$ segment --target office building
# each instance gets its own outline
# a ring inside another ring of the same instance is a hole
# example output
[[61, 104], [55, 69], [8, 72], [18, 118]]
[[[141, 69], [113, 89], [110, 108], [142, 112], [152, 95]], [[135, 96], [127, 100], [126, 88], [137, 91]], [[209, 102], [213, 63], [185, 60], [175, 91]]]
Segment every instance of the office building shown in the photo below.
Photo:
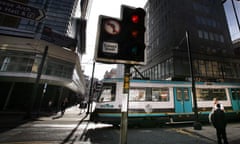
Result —
[[146, 23], [147, 30], [146, 35], [146, 45], [147, 65], [140, 67], [140, 70], [144, 76], [151, 79], [168, 80], [191, 80], [190, 62], [192, 62], [193, 71], [195, 80], [200, 81], [240, 81], [240, 61], [234, 53], [225, 13], [223, 5], [221, 1], [213, 0], [154, 0], [148, 0], [145, 8], [147, 12]]
[[[86, 22], [85, 18], [88, 8], [88, 0], [25, 0], [11, 1], [8, 0], [0, 2], [1, 9], [0, 14], [0, 88], [1, 92], [0, 103], [0, 110], [16, 110], [37, 109], [46, 108], [48, 101], [52, 101], [54, 106], [57, 108], [61, 102], [63, 98], [68, 97], [70, 103], [75, 103], [77, 96], [85, 94], [85, 82], [80, 63], [81, 59], [81, 55], [85, 52], [85, 42], [79, 40], [85, 40], [84, 34], [86, 26]], [[80, 4], [81, 18], [74, 18], [78, 4]], [[33, 17], [39, 14], [43, 17]]]

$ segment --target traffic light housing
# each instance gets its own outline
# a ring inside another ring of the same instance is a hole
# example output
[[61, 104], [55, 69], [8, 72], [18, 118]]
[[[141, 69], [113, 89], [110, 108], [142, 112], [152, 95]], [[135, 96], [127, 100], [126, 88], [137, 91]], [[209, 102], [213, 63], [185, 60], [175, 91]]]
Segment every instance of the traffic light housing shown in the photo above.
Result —
[[134, 8], [126, 6], [122, 6], [122, 38], [121, 51], [120, 53], [123, 58], [124, 59], [129, 61], [135, 63], [143, 64], [145, 61], [145, 18], [146, 13], [145, 13], [144, 9], [140, 8]]
[[119, 19], [111, 17], [100, 15], [98, 23], [98, 31], [96, 41], [95, 53], [94, 58], [96, 62], [110, 63], [133, 64], [145, 64], [145, 44], [144, 40], [145, 34], [145, 13], [144, 9], [140, 8], [135, 8], [127, 6], [121, 6], [121, 18]]

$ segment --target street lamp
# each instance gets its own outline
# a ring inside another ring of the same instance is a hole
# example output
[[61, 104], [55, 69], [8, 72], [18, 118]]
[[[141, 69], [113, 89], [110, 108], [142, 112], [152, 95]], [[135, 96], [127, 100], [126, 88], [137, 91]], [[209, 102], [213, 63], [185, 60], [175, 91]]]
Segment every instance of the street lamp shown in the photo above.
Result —
[[92, 95], [93, 87], [94, 74], [95, 68], [95, 60], [93, 63], [92, 75], [90, 85], [89, 95], [88, 99], [89, 97], [87, 107], [87, 114], [86, 112], [87, 116], [91, 111], [92, 113], [92, 97], [93, 93]]
[[192, 90], [194, 105], [194, 112], [195, 120], [193, 126], [195, 130], [200, 130], [202, 129], [201, 124], [199, 121], [198, 111], [197, 102], [196, 94], [194, 74], [193, 67], [193, 63], [191, 51], [189, 38], [189, 34], [187, 30], [185, 34], [185, 36], [187, 44], [188, 54], [190, 69], [191, 76], [192, 82]]

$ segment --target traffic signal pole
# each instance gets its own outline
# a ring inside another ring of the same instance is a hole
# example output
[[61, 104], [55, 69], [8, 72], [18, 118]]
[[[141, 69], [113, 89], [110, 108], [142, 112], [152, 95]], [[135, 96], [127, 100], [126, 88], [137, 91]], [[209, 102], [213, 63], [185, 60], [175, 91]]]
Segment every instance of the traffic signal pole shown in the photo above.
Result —
[[136, 8], [122, 5], [121, 8], [121, 19], [114, 18], [106, 16], [100, 15], [98, 23], [98, 32], [96, 44], [95, 58], [96, 62], [117, 63], [125, 64], [123, 91], [121, 113], [121, 119], [120, 144], [126, 144], [127, 142], [128, 113], [129, 86], [130, 80], [130, 67], [134, 65], [145, 64], [145, 17], [146, 13], [144, 9], [140, 8]]
[[93, 95], [92, 97], [93, 93], [92, 95], [93, 89], [93, 84], [94, 76], [95, 66], [95, 62], [94, 60], [93, 65], [92, 74], [90, 86], [89, 93], [89, 98], [88, 96], [89, 100], [88, 98], [87, 113], [86, 111], [87, 116], [91, 111], [92, 113], [92, 99]]
[[124, 71], [124, 76], [123, 93], [122, 101], [121, 114], [121, 119], [120, 136], [120, 144], [127, 144], [127, 137], [128, 121], [128, 111], [129, 95], [130, 78], [130, 69], [131, 65], [127, 65], [126, 63]]

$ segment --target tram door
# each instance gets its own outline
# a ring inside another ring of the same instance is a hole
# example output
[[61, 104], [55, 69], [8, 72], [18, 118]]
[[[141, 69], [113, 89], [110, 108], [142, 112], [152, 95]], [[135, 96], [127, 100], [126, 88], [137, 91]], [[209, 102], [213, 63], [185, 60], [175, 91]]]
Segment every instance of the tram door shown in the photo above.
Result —
[[230, 93], [232, 105], [233, 110], [235, 111], [239, 111], [240, 109], [240, 89], [239, 88], [235, 89], [234, 88], [229, 91], [232, 93]]
[[192, 103], [190, 93], [190, 89], [188, 88], [174, 88], [175, 102], [175, 112], [178, 113], [192, 112]]

